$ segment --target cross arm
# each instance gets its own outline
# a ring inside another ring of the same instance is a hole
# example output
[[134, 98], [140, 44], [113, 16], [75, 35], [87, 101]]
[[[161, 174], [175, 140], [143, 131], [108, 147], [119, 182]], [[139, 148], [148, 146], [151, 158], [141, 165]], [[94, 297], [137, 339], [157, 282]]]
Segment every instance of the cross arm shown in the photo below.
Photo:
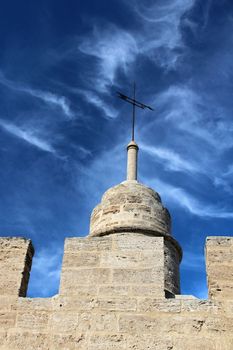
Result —
[[153, 112], [153, 108], [140, 102], [125, 95], [119, 92], [117, 92], [119, 98], [120, 98], [133, 105], [142, 109], [147, 109], [145, 108], [152, 110]]

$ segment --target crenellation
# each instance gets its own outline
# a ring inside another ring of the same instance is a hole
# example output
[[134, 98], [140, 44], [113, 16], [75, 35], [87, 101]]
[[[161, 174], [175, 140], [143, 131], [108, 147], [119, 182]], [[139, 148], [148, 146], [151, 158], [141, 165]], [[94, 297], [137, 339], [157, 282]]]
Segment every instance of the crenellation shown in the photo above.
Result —
[[[166, 270], [170, 272], [174, 280], [179, 279], [169, 267], [179, 266], [180, 256], [170, 239], [137, 233], [117, 233], [101, 237], [68, 239], [65, 244], [60, 293], [52, 298], [26, 298], [11, 294], [0, 296], [0, 350], [9, 350], [35, 349], [48, 350], [60, 348], [70, 350], [75, 350], [144, 349], [167, 349], [185, 350], [191, 348], [200, 349], [230, 350], [233, 343], [233, 297], [231, 288], [233, 260], [229, 258], [233, 249], [233, 238], [208, 238], [206, 248], [206, 260], [210, 294], [210, 299], [202, 300], [192, 296], [176, 295], [170, 299], [165, 299], [164, 290], [167, 284]], [[9, 258], [0, 265], [6, 267], [8, 262], [15, 262], [12, 270], [16, 283], [22, 275], [21, 269], [25, 267], [25, 256], [29, 256], [28, 249], [30, 242], [19, 240], [19, 246], [14, 239], [12, 246], [8, 240], [2, 244], [3, 255]], [[222, 284], [222, 290], [217, 293], [215, 287]], [[20, 267], [14, 265], [17, 261], [21, 262]], [[15, 252], [20, 253], [14, 257]]]
[[[68, 239], [65, 244], [60, 294], [51, 298], [23, 298], [16, 295], [0, 295], [0, 349], [8, 350], [31, 349], [55, 350], [58, 346], [66, 350], [79, 349], [107, 349], [170, 349], [185, 350], [195, 344], [195, 349], [204, 349], [230, 350], [233, 343], [233, 320], [232, 269], [233, 261], [230, 257], [233, 250], [233, 238], [216, 238], [212, 237], [207, 240], [206, 252], [208, 277], [211, 299], [201, 300], [192, 296], [177, 295], [171, 299], [167, 299], [163, 296], [166, 285], [166, 272], [169, 266], [179, 265], [180, 257], [171, 241], [164, 238], [136, 233], [120, 233], [101, 237]], [[15, 240], [11, 245], [8, 239], [2, 246], [3, 255], [9, 258], [0, 265], [6, 268], [7, 262], [14, 262], [13, 271], [16, 283], [22, 274], [20, 268], [15, 266], [20, 256], [21, 268], [25, 267], [25, 256], [31, 257], [28, 253], [29, 242], [19, 240], [19, 246]], [[222, 290], [217, 292], [215, 288], [222, 284]], [[19, 253], [15, 258], [13, 252]], [[174, 280], [179, 279], [175, 275]]]
[[171, 219], [168, 210], [163, 207], [160, 196], [151, 189], [135, 181], [127, 181], [109, 190], [103, 195], [101, 204], [96, 207], [92, 213], [90, 235], [84, 238], [67, 238], [65, 243], [59, 293], [52, 298], [25, 298], [34, 250], [30, 240], [19, 238], [0, 238], [0, 350], [121, 350], [185, 350], [189, 349], [202, 350], [231, 350], [233, 346], [233, 237], [208, 237], [206, 244], [206, 263], [209, 294], [209, 299], [203, 300], [190, 295], [180, 295], [180, 284], [179, 267], [182, 257], [182, 250], [178, 243], [171, 235]]

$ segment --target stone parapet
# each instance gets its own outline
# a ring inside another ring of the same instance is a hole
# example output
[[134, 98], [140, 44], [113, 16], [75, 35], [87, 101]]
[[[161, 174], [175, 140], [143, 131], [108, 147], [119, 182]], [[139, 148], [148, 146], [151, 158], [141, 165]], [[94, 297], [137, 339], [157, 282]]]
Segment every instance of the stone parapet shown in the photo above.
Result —
[[[208, 276], [211, 300], [198, 299], [192, 296], [174, 295], [172, 299], [166, 299], [161, 290], [167, 284], [167, 289], [170, 283], [166, 276], [164, 265], [178, 263], [180, 254], [174, 251], [174, 246], [179, 253], [179, 248], [171, 238], [150, 236], [132, 233], [130, 234], [121, 233], [102, 237], [84, 238], [70, 238], [66, 239], [62, 271], [60, 294], [50, 298], [19, 298], [14, 289], [6, 295], [0, 295], [0, 350], [55, 350], [59, 349], [70, 350], [183, 350], [191, 349], [200, 350], [231, 350], [233, 346], [233, 296], [229, 287], [232, 283], [232, 249], [233, 237], [211, 237], [207, 239], [206, 251]], [[12, 255], [20, 256], [18, 262], [21, 268], [30, 249], [30, 242], [20, 239], [1, 239], [0, 261], [5, 261], [4, 269], [11, 271]], [[17, 269], [17, 263], [11, 272], [16, 280], [22, 278], [22, 269]], [[219, 279], [221, 283], [221, 292], [215, 289]], [[172, 274], [177, 274], [171, 268], [166, 269]], [[8, 279], [1, 272], [1, 280]], [[226, 268], [225, 273], [220, 267]]]

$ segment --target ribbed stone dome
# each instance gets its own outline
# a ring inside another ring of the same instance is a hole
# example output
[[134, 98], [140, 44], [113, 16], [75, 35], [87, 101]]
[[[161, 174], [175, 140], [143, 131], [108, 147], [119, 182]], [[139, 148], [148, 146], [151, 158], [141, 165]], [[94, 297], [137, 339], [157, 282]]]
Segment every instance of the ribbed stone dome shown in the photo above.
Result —
[[91, 215], [90, 232], [90, 236], [100, 236], [112, 233], [121, 232], [142, 232], [157, 235], [167, 236], [170, 235], [170, 228], [171, 222], [170, 215], [167, 209], [163, 207], [160, 197], [155, 191], [135, 181], [126, 181], [106, 191], [103, 196], [100, 204], [95, 207]]

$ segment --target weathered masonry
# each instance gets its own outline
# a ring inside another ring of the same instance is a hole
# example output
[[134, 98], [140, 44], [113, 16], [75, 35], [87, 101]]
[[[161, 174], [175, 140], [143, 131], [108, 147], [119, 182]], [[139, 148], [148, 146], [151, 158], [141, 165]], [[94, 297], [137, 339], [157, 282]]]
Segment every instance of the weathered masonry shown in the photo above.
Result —
[[209, 300], [201, 300], [191, 296], [180, 295], [179, 266], [182, 256], [182, 251], [177, 241], [172, 237], [170, 227], [170, 216], [168, 210], [163, 207], [160, 197], [156, 192], [137, 181], [137, 145], [132, 141], [128, 147], [128, 176], [126, 181], [110, 189], [103, 195], [101, 203], [94, 209], [91, 217], [90, 232], [86, 238], [70, 238], [65, 241], [64, 254], [59, 294], [51, 298], [25, 298], [34, 249], [30, 241], [20, 238], [0, 238], [0, 350], [53, 350], [57, 349], [70, 350], [111, 350], [115, 349], [150, 350], [229, 350], [233, 349], [233, 237], [208, 237], [206, 243], [206, 263], [209, 293]]

